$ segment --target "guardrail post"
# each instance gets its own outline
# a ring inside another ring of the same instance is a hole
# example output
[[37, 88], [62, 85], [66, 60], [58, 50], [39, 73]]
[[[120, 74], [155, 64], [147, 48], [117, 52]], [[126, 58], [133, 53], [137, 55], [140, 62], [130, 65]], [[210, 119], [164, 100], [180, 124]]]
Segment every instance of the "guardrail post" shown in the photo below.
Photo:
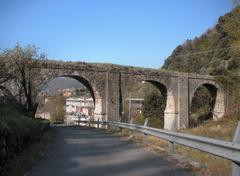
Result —
[[[131, 130], [130, 129], [128, 134], [131, 136], [133, 135], [133, 131]], [[130, 118], [129, 124], [133, 124], [133, 118]]]
[[[231, 176], [240, 176], [240, 163], [236, 163], [232, 162], [231, 171]], [[240, 143], [240, 122], [238, 122], [238, 125], [235, 131], [234, 138], [233, 137], [233, 142]]]
[[174, 154], [174, 142], [169, 142], [168, 147], [168, 153], [170, 154]]
[[[121, 124], [122, 120], [122, 117], [119, 117], [119, 121]], [[120, 131], [122, 131], [122, 129], [123, 128], [119, 127]]]
[[98, 117], [97, 124], [97, 128], [99, 128], [99, 121], [100, 119]]
[[132, 124], [133, 124], [133, 118], [131, 118], [129, 123]]
[[[144, 144], [147, 143], [147, 134], [145, 133], [144, 132], [143, 141]], [[147, 126], [148, 124], [149, 118], [146, 118], [144, 124], [144, 126]]]
[[110, 129], [110, 126], [107, 122], [106, 124], [106, 128], [109, 129]]
[[147, 126], [148, 124], [148, 120], [150, 119], [146, 118], [144, 124], [144, 126]]

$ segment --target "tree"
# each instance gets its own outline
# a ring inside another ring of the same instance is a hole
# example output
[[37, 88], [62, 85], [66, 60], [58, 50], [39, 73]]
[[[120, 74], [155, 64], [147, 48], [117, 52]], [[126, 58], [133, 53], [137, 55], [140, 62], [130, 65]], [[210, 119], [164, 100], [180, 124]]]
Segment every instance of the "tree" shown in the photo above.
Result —
[[213, 94], [204, 86], [200, 86], [195, 92], [191, 103], [191, 107], [190, 109], [191, 111], [189, 119], [189, 125], [190, 127], [194, 127], [202, 123], [207, 120], [211, 119], [213, 116], [213, 111], [215, 103], [215, 98]]
[[62, 122], [65, 118], [65, 107], [64, 109], [65, 103], [65, 98], [61, 95], [57, 95], [59, 96], [54, 96], [54, 99], [52, 100], [55, 106], [54, 107], [54, 108], [50, 114], [50, 121], [52, 122], [56, 122], [58, 120], [62, 120]]
[[55, 109], [52, 113], [51, 111], [50, 118], [51, 123], [52, 122], [56, 122], [58, 120], [62, 120], [62, 122], [65, 118], [65, 111], [63, 107], [59, 105], [58, 104], [55, 108]]
[[6, 62], [5, 62], [3, 54], [0, 54], [0, 69], [1, 67], [0, 72], [0, 84], [2, 84], [6, 82], [7, 81], [12, 78], [11, 75], [7, 70]]
[[145, 118], [153, 117], [154, 118], [159, 118], [163, 120], [165, 107], [166, 106], [164, 98], [160, 92], [157, 88], [155, 88], [148, 92], [146, 92], [144, 101], [143, 106], [143, 114]]
[[24, 105], [27, 111], [27, 112], [31, 113], [33, 117], [36, 111], [37, 105], [35, 101], [37, 96], [36, 85], [33, 85], [33, 79], [36, 79], [38, 75], [38, 71], [33, 69], [32, 68], [32, 64], [37, 60], [41, 60], [46, 59], [45, 54], [38, 54], [38, 49], [37, 47], [33, 45], [29, 45], [25, 47], [21, 47], [18, 43], [13, 49], [5, 49], [1, 54], [0, 60], [1, 66], [1, 72], [4, 76], [1, 77], [1, 82], [4, 82], [10, 79], [13, 80], [18, 87], [21, 96], [22, 92], [23, 92], [26, 100], [25, 105]]
[[240, 0], [232, 0], [233, 4], [233, 7], [236, 7], [240, 5]]

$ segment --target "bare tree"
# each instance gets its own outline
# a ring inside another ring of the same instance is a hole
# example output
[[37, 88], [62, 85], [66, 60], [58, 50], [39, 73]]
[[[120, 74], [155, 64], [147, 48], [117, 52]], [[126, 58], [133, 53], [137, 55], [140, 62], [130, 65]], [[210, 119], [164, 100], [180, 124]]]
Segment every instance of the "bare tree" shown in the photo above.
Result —
[[0, 85], [12, 78], [11, 74], [8, 73], [5, 61], [4, 60], [2, 54], [0, 54], [0, 69], [1, 67], [0, 72]]
[[1, 76], [0, 81], [4, 82], [10, 79], [15, 81], [16, 84], [19, 88], [20, 92], [22, 90], [26, 100], [25, 106], [27, 111], [31, 113], [34, 115], [36, 111], [37, 106], [34, 99], [33, 92], [36, 88], [33, 84], [33, 79], [37, 79], [36, 78], [38, 74], [32, 67], [33, 63], [37, 61], [37, 60], [41, 60], [46, 59], [45, 54], [38, 54], [38, 49], [37, 47], [33, 45], [29, 45], [25, 47], [21, 47], [18, 43], [13, 49], [8, 49], [4, 50], [1, 54], [1, 70], [0, 72], [6, 76]]

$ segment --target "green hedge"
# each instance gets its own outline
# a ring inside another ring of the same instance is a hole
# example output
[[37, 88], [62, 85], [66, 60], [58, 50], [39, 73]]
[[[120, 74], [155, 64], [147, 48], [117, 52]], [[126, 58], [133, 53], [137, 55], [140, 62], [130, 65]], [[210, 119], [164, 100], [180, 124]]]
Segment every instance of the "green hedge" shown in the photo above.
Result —
[[14, 109], [6, 107], [0, 106], [0, 166], [2, 166], [7, 159], [11, 158], [15, 155], [19, 153], [31, 144], [36, 141], [40, 140], [41, 135], [42, 131], [41, 121], [22, 115], [23, 114], [19, 112]]
[[[163, 129], [164, 127], [164, 121], [159, 117], [160, 118], [154, 117], [149, 117], [148, 123], [147, 126], [155, 128], [158, 128]], [[138, 114], [140, 115], [137, 115], [134, 119], [133, 123], [139, 125], [144, 125], [145, 119], [142, 115]]]

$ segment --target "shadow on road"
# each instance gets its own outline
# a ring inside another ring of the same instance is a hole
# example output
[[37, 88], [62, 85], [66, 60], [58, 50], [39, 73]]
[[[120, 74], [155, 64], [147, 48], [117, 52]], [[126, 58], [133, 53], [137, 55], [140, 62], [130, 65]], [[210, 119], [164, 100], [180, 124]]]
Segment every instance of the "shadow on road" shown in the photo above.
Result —
[[53, 127], [54, 135], [54, 141], [50, 144], [50, 148], [47, 152], [46, 157], [43, 159], [33, 168], [32, 173], [33, 176], [47, 175], [54, 176], [60, 176], [64, 175], [68, 176], [72, 176], [76, 175], [81, 176], [125, 176], [158, 176], [162, 175], [173, 176], [188, 176], [192, 174], [182, 169], [178, 168], [161, 157], [153, 154], [136, 145], [135, 143], [121, 140], [120, 138], [113, 134], [108, 134], [105, 130], [86, 127], [65, 127]]

